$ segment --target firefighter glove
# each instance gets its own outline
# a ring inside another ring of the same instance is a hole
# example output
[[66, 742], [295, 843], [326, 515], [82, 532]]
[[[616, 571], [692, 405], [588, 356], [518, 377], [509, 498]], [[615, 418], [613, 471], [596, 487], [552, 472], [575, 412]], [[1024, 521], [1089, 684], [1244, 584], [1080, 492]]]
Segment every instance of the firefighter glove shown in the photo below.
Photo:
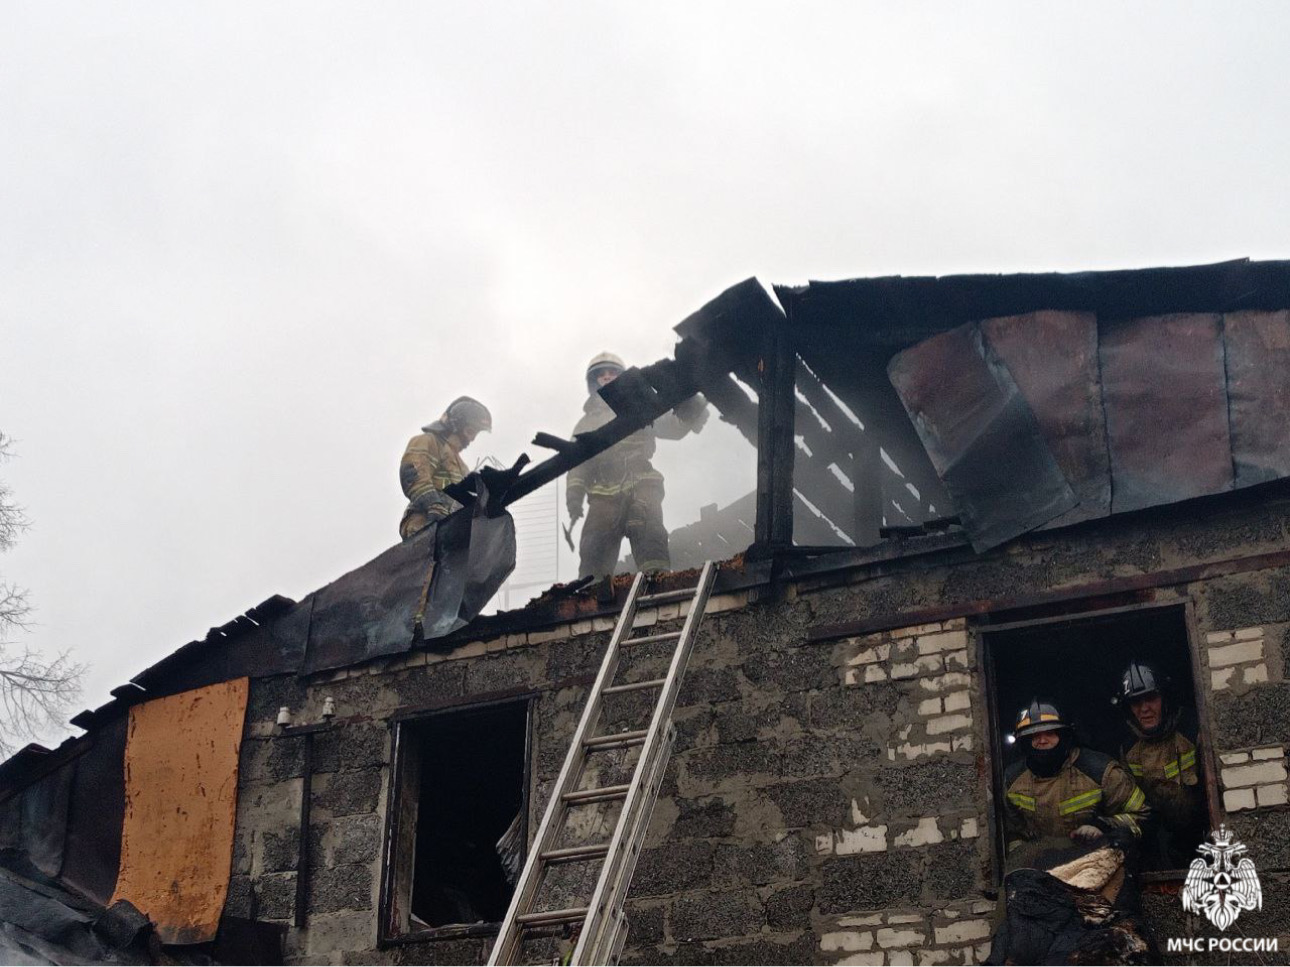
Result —
[[449, 515], [456, 506], [456, 502], [440, 491], [432, 490], [418, 496], [411, 501], [412, 508], [421, 512], [431, 519], [441, 519]]
[[1096, 842], [1104, 837], [1103, 831], [1096, 826], [1088, 824], [1084, 824], [1072, 831], [1070, 835], [1071, 839], [1083, 845], [1089, 845]]
[[706, 423], [708, 416], [708, 403], [702, 394], [697, 393], [684, 401], [675, 408], [676, 417], [687, 425], [692, 432], [698, 433]]
[[571, 525], [580, 519], [583, 513], [584, 490], [579, 489], [569, 488], [566, 494], [567, 509], [569, 514]]

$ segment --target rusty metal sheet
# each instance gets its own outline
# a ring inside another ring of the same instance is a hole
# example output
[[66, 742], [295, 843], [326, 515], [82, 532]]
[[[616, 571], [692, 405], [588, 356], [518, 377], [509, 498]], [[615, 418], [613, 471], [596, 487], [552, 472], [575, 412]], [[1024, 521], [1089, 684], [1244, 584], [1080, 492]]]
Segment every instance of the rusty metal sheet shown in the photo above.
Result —
[[88, 736], [93, 745], [76, 760], [76, 777], [71, 793], [62, 879], [99, 903], [106, 904], [114, 892], [120, 863], [121, 839], [125, 810], [124, 763], [128, 716], [123, 714], [112, 721], [101, 724]]
[[243, 678], [139, 704], [131, 708], [125, 754], [125, 807], [119, 875], [112, 902], [126, 898], [155, 923], [164, 943], [189, 944], [213, 940], [226, 899], [231, 865], [237, 793], [238, 763], [250, 680]]
[[981, 325], [988, 343], [1005, 365], [1029, 406], [1060, 469], [1080, 504], [1043, 526], [1053, 528], [1108, 515], [1111, 508], [1111, 479], [1100, 387], [1097, 317], [1091, 312], [1043, 311], [985, 320]]
[[889, 376], [978, 553], [1052, 520], [1075, 506], [1076, 498], [1058, 466], [1031, 411], [1006, 366], [986, 345], [979, 325], [970, 324], [928, 339], [894, 356], [889, 366]]
[[1118, 513], [1230, 490], [1234, 479], [1228, 423], [1221, 317], [1208, 312], [1147, 317], [1101, 324], [1099, 351], [1113, 484], [1112, 511]]
[[514, 521], [508, 513], [489, 516], [466, 509], [459, 511], [327, 586], [314, 595], [309, 623], [305, 673], [335, 668], [409, 650], [416, 640], [414, 617], [425, 602], [422, 638], [431, 640], [461, 628], [480, 612], [514, 568], [516, 547]]
[[1229, 313], [1223, 318], [1231, 439], [1236, 486], [1241, 487], [1290, 476], [1290, 309], [1274, 312], [1252, 311]]

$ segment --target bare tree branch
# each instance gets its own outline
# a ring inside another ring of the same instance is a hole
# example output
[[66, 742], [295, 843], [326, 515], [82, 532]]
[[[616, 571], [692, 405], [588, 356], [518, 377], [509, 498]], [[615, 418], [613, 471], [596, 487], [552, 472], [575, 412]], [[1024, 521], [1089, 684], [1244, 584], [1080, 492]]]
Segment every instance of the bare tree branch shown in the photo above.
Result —
[[32, 610], [24, 590], [12, 585], [0, 582], [0, 643], [4, 642], [6, 633], [11, 629], [27, 629], [30, 624], [29, 617]]
[[[29, 647], [18, 648], [10, 639], [11, 633], [29, 631], [32, 609], [25, 590], [0, 579], [0, 756], [12, 755], [27, 740], [33, 739], [49, 728], [58, 728], [80, 694], [85, 666], [74, 662], [66, 651], [49, 661]], [[17, 535], [29, 526], [24, 511], [13, 502], [11, 490], [0, 480], [0, 552], [12, 547]], [[12, 457], [12, 439], [0, 432], [0, 462]]]
[[51, 663], [30, 649], [10, 653], [7, 646], [0, 654], [0, 752], [9, 756], [23, 743], [47, 729], [61, 726], [67, 711], [80, 695], [84, 665], [73, 662], [67, 652], [60, 653]]
[[[0, 479], [0, 552], [7, 550], [13, 546], [18, 534], [27, 529], [29, 523], [21, 507], [13, 502], [12, 490]], [[12, 458], [12, 438], [0, 431], [0, 463]]]

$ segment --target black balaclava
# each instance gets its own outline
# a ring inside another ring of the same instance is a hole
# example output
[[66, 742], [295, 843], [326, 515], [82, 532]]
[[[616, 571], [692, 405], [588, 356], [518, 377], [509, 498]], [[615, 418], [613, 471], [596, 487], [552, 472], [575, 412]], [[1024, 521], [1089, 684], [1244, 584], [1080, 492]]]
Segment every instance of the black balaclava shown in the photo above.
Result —
[[1032, 773], [1042, 778], [1049, 778], [1058, 772], [1073, 747], [1073, 741], [1069, 728], [1058, 729], [1059, 742], [1054, 747], [1042, 750], [1035, 749], [1031, 743], [1032, 736], [1026, 737], [1027, 748], [1026, 755], [1026, 764]]

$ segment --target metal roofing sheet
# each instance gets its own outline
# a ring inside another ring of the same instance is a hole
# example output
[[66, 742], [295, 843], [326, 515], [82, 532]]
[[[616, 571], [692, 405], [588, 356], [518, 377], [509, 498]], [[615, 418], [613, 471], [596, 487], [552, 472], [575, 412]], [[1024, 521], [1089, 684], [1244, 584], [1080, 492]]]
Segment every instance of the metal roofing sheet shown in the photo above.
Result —
[[1231, 439], [1237, 487], [1242, 487], [1290, 475], [1290, 309], [1274, 312], [1253, 311], [1230, 313], [1224, 316], [1224, 336]]
[[1045, 525], [1061, 526], [1109, 514], [1111, 501], [1111, 478], [1101, 397], [1096, 316], [1087, 312], [1044, 311], [983, 321], [981, 325], [989, 345], [1005, 365], [1029, 406], [1054, 457], [1080, 504]]
[[1230, 490], [1234, 481], [1229, 433], [1221, 317], [1211, 312], [1154, 316], [1100, 325], [1099, 352], [1113, 484], [1112, 511], [1118, 513]]
[[934, 337], [894, 357], [889, 368], [890, 377], [952, 499], [975, 548], [980, 551], [1013, 538], [1070, 510], [1077, 502], [1047, 444], [1031, 410], [1006, 367], [985, 343], [979, 326], [971, 324]]

